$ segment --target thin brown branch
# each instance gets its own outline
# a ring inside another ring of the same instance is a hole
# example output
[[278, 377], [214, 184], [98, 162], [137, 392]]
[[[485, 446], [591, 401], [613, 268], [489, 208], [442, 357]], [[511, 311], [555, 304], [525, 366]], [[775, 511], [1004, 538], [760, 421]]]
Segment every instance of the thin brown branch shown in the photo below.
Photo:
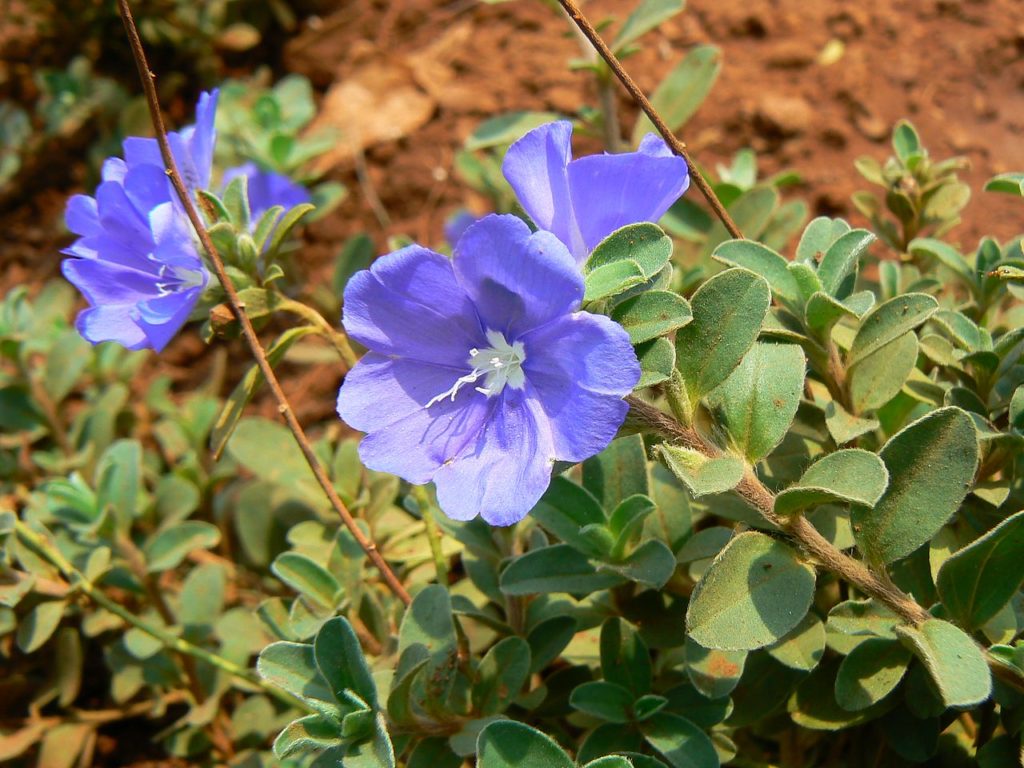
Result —
[[[807, 555], [866, 594], [879, 600], [907, 622], [917, 625], [931, 617], [912, 597], [904, 593], [889, 580], [874, 573], [861, 562], [845, 554], [830, 543], [801, 515], [781, 516], [774, 512], [774, 495], [749, 468], [734, 491], [764, 519], [778, 528], [795, 541]], [[648, 403], [631, 396], [627, 400], [636, 421], [666, 438], [711, 457], [721, 455], [722, 451], [693, 429], [684, 426], [671, 417]]]
[[169, 178], [202, 245], [211, 260], [214, 271], [226, 294], [229, 307], [240, 325], [244, 339], [266, 380], [280, 412], [300, 449], [333, 508], [369, 558], [381, 573], [388, 587], [406, 605], [411, 604], [411, 597], [378, 550], [376, 544], [363, 533], [335, 489], [291, 407], [284, 393], [253, 326], [243, 308], [237, 292], [185, 186], [170, 148], [154, 83], [155, 74], [150, 70], [128, 0], [118, 0], [118, 4], [148, 105], [156, 136]]
[[617, 58], [581, 10], [574, 0], [557, 0], [572, 21], [595, 48], [617, 78], [644, 112], [675, 154], [683, 158], [688, 165], [690, 176], [705, 198], [715, 214], [733, 238], [743, 238], [742, 233], [730, 216], [710, 185], [700, 172], [688, 152], [684, 143], [675, 136], [648, 98], [625, 70]]

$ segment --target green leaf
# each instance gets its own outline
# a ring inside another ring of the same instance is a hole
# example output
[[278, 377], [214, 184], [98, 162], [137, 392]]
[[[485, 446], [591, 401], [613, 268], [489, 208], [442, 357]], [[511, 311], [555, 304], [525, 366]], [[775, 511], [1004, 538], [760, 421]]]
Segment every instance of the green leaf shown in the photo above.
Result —
[[839, 664], [838, 660], [826, 658], [809, 676], [805, 677], [788, 701], [788, 709], [794, 722], [807, 729], [823, 731], [834, 731], [853, 726], [871, 719], [879, 714], [879, 708], [871, 708], [854, 712], [843, 709], [836, 701], [835, 690], [835, 680]]
[[779, 493], [776, 497], [774, 510], [777, 514], [786, 515], [815, 506], [828, 503], [858, 503], [872, 508], [887, 488], [889, 476], [885, 465], [879, 455], [860, 449], [844, 449], [824, 456], [809, 467], [799, 481]]
[[729, 695], [736, 687], [742, 675], [747, 656], [747, 651], [706, 649], [691, 638], [687, 636], [684, 648], [686, 664], [686, 673], [696, 689], [709, 699], [718, 699]]
[[574, 637], [578, 627], [575, 619], [571, 616], [554, 616], [539, 623], [531, 629], [526, 639], [530, 649], [531, 655], [530, 674], [538, 673], [556, 659]]
[[584, 485], [603, 505], [606, 510], [613, 510], [626, 499], [636, 495], [650, 496], [646, 454], [642, 436], [634, 435], [614, 440], [606, 449], [596, 456], [586, 460], [583, 464], [583, 477]]
[[918, 135], [912, 124], [905, 120], [901, 120], [897, 123], [892, 136], [892, 144], [896, 155], [905, 166], [912, 167], [925, 154]]
[[647, 742], [675, 768], [718, 768], [720, 762], [711, 739], [699, 728], [690, 721], [680, 716], [661, 711], [642, 723], [640, 727]]
[[851, 404], [857, 413], [880, 408], [898, 394], [916, 366], [918, 347], [918, 341], [914, 332], [910, 331], [871, 354], [862, 358], [854, 365], [850, 367], [848, 380]]
[[825, 252], [817, 268], [817, 275], [825, 292], [839, 299], [847, 298], [852, 292], [860, 258], [863, 253], [876, 239], [875, 235], [864, 229], [854, 229], [840, 236]]
[[620, 618], [614, 617], [607, 620], [602, 626], [600, 638], [600, 654], [602, 675], [606, 681], [620, 685], [629, 690], [637, 697], [650, 693], [652, 682], [652, 665], [648, 649], [633, 627]]
[[734, 538], [716, 558], [695, 589], [688, 607], [686, 621], [687, 631], [701, 646], [726, 650], [752, 650], [772, 644], [799, 624], [807, 612], [814, 594], [815, 573], [813, 568], [800, 560], [790, 547], [763, 534], [748, 531]]
[[675, 367], [675, 348], [672, 342], [664, 337], [659, 337], [636, 347], [635, 351], [641, 367], [641, 377], [635, 389], [642, 389], [665, 381], [669, 379]]
[[615, 572], [628, 579], [655, 589], [660, 589], [674, 573], [676, 566], [676, 559], [670, 549], [660, 540], [652, 539], [645, 542], [621, 562], [602, 565], [600, 570]]
[[631, 343], [639, 344], [669, 333], [684, 326], [693, 319], [689, 304], [681, 295], [668, 291], [648, 291], [626, 300], [616, 306], [612, 312], [611, 317], [624, 327], [629, 334]]
[[481, 731], [477, 742], [478, 768], [574, 768], [573, 760], [549, 737], [525, 724], [512, 721], [503, 720], [490, 723]]
[[833, 219], [822, 216], [811, 221], [805, 229], [796, 250], [795, 261], [806, 264], [815, 265], [819, 263], [832, 245], [844, 234], [850, 231], [850, 226], [843, 219]]
[[842, 445], [879, 428], [881, 423], [875, 419], [857, 417], [849, 413], [839, 404], [834, 401], [829, 401], [825, 409], [825, 421], [829, 434], [837, 445]]
[[858, 545], [873, 562], [888, 563], [908, 555], [930, 539], [954, 514], [970, 489], [978, 462], [978, 445], [972, 418], [961, 409], [949, 407], [932, 411], [894, 435], [878, 454], [888, 469], [890, 479], [887, 490], [873, 509], [855, 506], [851, 516]]
[[[708, 45], [700, 45], [691, 50], [657, 87], [651, 97], [652, 104], [671, 130], [676, 131], [695, 113], [710, 91], [721, 69], [721, 53], [718, 48]], [[645, 134], [654, 131], [654, 127], [646, 116], [641, 115], [635, 125], [632, 138], [632, 145], [638, 145]]]
[[560, 115], [550, 112], [519, 111], [506, 113], [486, 120], [477, 127], [465, 142], [465, 149], [473, 151], [508, 145], [514, 142], [531, 130], [549, 122], [561, 119]]
[[16, 637], [16, 642], [21, 651], [26, 654], [35, 652], [53, 635], [60, 623], [68, 606], [67, 600], [47, 600], [37, 604], [24, 616], [19, 620]]
[[745, 269], [733, 268], [720, 273], [703, 284], [692, 297], [691, 304], [694, 320], [676, 333], [676, 366], [682, 375], [690, 400], [694, 403], [724, 381], [739, 364], [756, 339], [768, 310], [771, 298], [769, 286], [764, 279]]
[[630, 722], [634, 698], [633, 694], [627, 689], [617, 684], [604, 681], [594, 681], [577, 686], [573, 691], [570, 697], [570, 705], [580, 711], [609, 722], [622, 724]]
[[918, 293], [907, 293], [880, 304], [863, 317], [849, 352], [849, 360], [850, 366], [870, 355], [901, 336], [923, 324], [938, 308], [938, 302], [930, 295]]
[[938, 573], [936, 584], [942, 602], [952, 618], [967, 630], [975, 630], [995, 616], [1019, 590], [1024, 580], [1024, 558], [1020, 557], [1024, 549], [1024, 510], [1008, 518], [981, 537], [954, 554], [943, 563]]
[[596, 267], [587, 274], [585, 280], [585, 293], [584, 300], [590, 302], [616, 295], [645, 282], [646, 278], [640, 265], [636, 261], [624, 260]]
[[260, 676], [277, 686], [311, 703], [320, 711], [337, 713], [333, 695], [320, 676], [316, 663], [313, 646], [306, 644], [287, 642], [275, 642], [265, 647], [258, 657], [257, 670]]
[[[323, 678], [331, 687], [338, 702], [361, 706], [378, 707], [376, 686], [359, 641], [348, 621], [342, 617], [336, 617], [325, 622], [317, 633], [313, 645], [315, 662]], [[355, 693], [359, 701], [353, 700], [349, 692]]]
[[529, 677], [531, 668], [531, 656], [529, 643], [519, 637], [512, 636], [505, 638], [494, 645], [482, 659], [477, 670], [477, 680], [473, 688], [473, 699], [475, 711], [483, 715], [497, 714], [504, 711], [519, 694]]
[[684, 0], [642, 0], [622, 25], [612, 43], [612, 50], [617, 54], [641, 36], [654, 29], [660, 24], [681, 12], [684, 8], [685, 4]]
[[58, 405], [70, 393], [92, 358], [92, 353], [89, 345], [75, 329], [68, 329], [59, 335], [47, 354], [45, 360], [43, 380], [43, 387], [53, 403]]
[[449, 593], [442, 585], [434, 584], [426, 587], [416, 594], [411, 605], [406, 611], [401, 624], [399, 634], [399, 654], [415, 644], [423, 645], [430, 653], [441, 652], [456, 645], [455, 629]]
[[144, 549], [147, 571], [151, 573], [157, 573], [175, 568], [195, 549], [209, 549], [219, 544], [221, 535], [218, 528], [210, 523], [196, 520], [187, 520], [178, 523], [155, 534], [146, 544]]
[[528, 595], [555, 592], [565, 592], [573, 594], [587, 594], [624, 583], [625, 579], [616, 573], [605, 571], [599, 572], [585, 556], [569, 545], [561, 544], [530, 551], [512, 561], [501, 574], [500, 583], [501, 591], [507, 595]]
[[983, 189], [986, 191], [1000, 192], [1024, 197], [1024, 173], [1016, 172], [1010, 172], [997, 175], [988, 181]]
[[584, 488], [564, 477], [558, 476], [553, 479], [547, 491], [531, 512], [531, 516], [547, 530], [554, 534], [557, 538], [590, 557], [605, 557], [607, 550], [597, 545], [592, 537], [581, 535], [581, 530], [589, 526], [606, 526], [608, 521], [598, 500]]
[[341, 587], [336, 578], [322, 566], [303, 554], [296, 552], [286, 552], [276, 557], [271, 566], [271, 570], [282, 582], [322, 607], [330, 609], [334, 608], [339, 597]]
[[730, 240], [718, 245], [711, 257], [728, 266], [744, 268], [766, 279], [774, 296], [793, 310], [798, 311], [803, 304], [803, 295], [797, 280], [788, 268], [789, 262], [775, 251], [760, 243], [749, 240]]
[[114, 513], [120, 525], [127, 529], [131, 520], [138, 512], [138, 496], [142, 486], [142, 468], [143, 452], [142, 447], [137, 440], [122, 439], [113, 443], [104, 452], [98, 461], [95, 473], [97, 480], [97, 498], [96, 505], [99, 510], [110, 508]]
[[826, 642], [826, 633], [824, 624], [813, 612], [809, 612], [794, 629], [774, 644], [766, 648], [766, 652], [778, 662], [793, 670], [810, 671], [817, 666], [824, 654]]
[[803, 352], [798, 345], [756, 342], [725, 381], [707, 395], [707, 403], [715, 412], [728, 433], [731, 445], [753, 464], [769, 454], [781, 441], [790, 427], [799, 405], [803, 389], [806, 365]]
[[898, 636], [922, 662], [930, 675], [945, 706], [961, 708], [973, 707], [988, 699], [992, 691], [992, 681], [990, 672], [984, 656], [972, 638], [954, 625], [938, 619], [929, 619], [917, 627], [897, 626], [895, 630]]
[[597, 245], [585, 264], [583, 272], [586, 285], [585, 300], [590, 301], [617, 294], [654, 277], [668, 263], [672, 253], [672, 241], [657, 225], [648, 223], [626, 225], [609, 235]]
[[608, 755], [586, 763], [582, 768], [637, 768], [636, 764], [632, 762], [626, 757], [618, 755]]
[[723, 493], [732, 489], [742, 480], [745, 470], [745, 464], [739, 457], [727, 455], [711, 458], [695, 450], [674, 445], [664, 444], [656, 449], [660, 454], [666, 465], [683, 484], [695, 499], [705, 495]]
[[894, 690], [904, 676], [911, 658], [910, 652], [900, 643], [886, 639], [876, 638], [866, 640], [851, 651], [840, 664], [835, 683], [836, 702], [844, 709], [851, 711], [860, 711], [878, 703]]
[[272, 255], [278, 253], [281, 245], [305, 215], [315, 210], [315, 205], [304, 203], [291, 208], [282, 216], [274, 230], [265, 253]]
[[928, 238], [917, 238], [909, 243], [907, 250], [912, 256], [927, 256], [933, 258], [962, 277], [971, 285], [974, 281], [974, 270], [956, 248], [940, 240]]

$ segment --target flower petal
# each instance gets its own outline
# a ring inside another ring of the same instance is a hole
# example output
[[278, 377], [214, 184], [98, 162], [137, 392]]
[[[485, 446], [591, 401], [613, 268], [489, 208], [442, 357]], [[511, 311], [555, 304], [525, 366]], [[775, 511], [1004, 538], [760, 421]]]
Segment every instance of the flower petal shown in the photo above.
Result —
[[65, 211], [65, 222], [67, 227], [72, 233], [82, 236], [97, 235], [101, 230], [98, 215], [97, 203], [95, 198], [77, 193], [68, 200]]
[[103, 260], [73, 258], [62, 261], [62, 271], [67, 280], [77, 287], [90, 303], [99, 306], [106, 305], [133, 304], [158, 296], [153, 274]]
[[540, 229], [551, 232], [563, 242], [578, 261], [586, 256], [584, 241], [575, 217], [567, 170], [572, 157], [571, 150], [572, 124], [568, 121], [559, 121], [546, 124], [532, 130], [511, 145], [504, 158], [502, 170], [523, 208]]
[[511, 525], [525, 517], [541, 497], [550, 483], [554, 456], [551, 434], [546, 417], [528, 387], [524, 390], [506, 390], [500, 397], [490, 399], [498, 402], [474, 440], [466, 444], [457, 456], [443, 464], [434, 475], [439, 505], [446, 515], [457, 520], [467, 520], [479, 515], [492, 525]]
[[337, 409], [340, 417], [352, 428], [369, 433], [383, 428], [423, 408], [438, 395], [449, 390], [463, 371], [416, 361], [390, 357], [369, 351], [346, 376], [338, 394]]
[[83, 338], [94, 344], [107, 341], [115, 341], [130, 350], [136, 350], [148, 346], [148, 341], [143, 331], [134, 321], [131, 316], [132, 307], [124, 305], [105, 305], [86, 309], [80, 312], [76, 320], [76, 327]]
[[581, 461], [603, 450], [614, 437], [629, 409], [624, 399], [640, 379], [640, 367], [626, 332], [615, 322], [603, 316], [578, 313], [559, 320], [523, 337], [526, 354], [524, 369], [527, 379], [537, 392], [539, 402], [550, 422], [555, 455], [559, 460]]
[[455, 366], [468, 373], [469, 349], [485, 346], [486, 341], [473, 305], [457, 282], [450, 261], [443, 256], [420, 246], [412, 245], [378, 259], [369, 270], [363, 270], [352, 277], [345, 289], [343, 324], [349, 335], [373, 351], [441, 365]]
[[689, 183], [686, 161], [675, 155], [664, 156], [659, 153], [653, 141], [646, 141], [644, 151], [619, 154], [592, 155], [573, 161], [568, 168], [569, 185], [574, 208], [580, 215], [580, 226], [587, 254], [613, 231], [629, 224], [646, 221], [657, 222], [686, 189]]
[[[494, 407], [497, 399], [483, 397], [470, 388], [463, 388], [456, 396], [454, 402], [445, 399], [427, 408], [419, 408], [380, 429], [370, 432], [359, 445], [359, 454], [364, 464], [369, 468], [397, 475], [414, 484], [422, 484], [430, 481], [441, 466], [453, 460], [466, 445], [476, 439]], [[391, 405], [380, 400], [378, 407]]]
[[457, 244], [453, 262], [456, 276], [476, 307], [481, 319], [488, 329], [499, 330], [508, 338], [514, 338], [576, 308], [583, 297], [584, 285], [574, 260], [564, 245], [553, 234], [546, 232], [531, 233], [527, 225], [516, 216], [491, 214], [468, 228]]
[[178, 332], [188, 319], [203, 290], [199, 286], [187, 290], [171, 294], [138, 305], [139, 318], [137, 322], [146, 334], [150, 346], [159, 353]]

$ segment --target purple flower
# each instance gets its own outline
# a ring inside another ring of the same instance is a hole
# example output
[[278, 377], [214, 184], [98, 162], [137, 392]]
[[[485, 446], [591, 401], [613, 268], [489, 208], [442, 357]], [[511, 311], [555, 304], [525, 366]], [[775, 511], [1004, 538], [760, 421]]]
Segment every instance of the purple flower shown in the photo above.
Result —
[[435, 482], [441, 508], [453, 519], [466, 520], [479, 515], [492, 524], [509, 525], [523, 519], [547, 488], [555, 460], [579, 462], [601, 451], [614, 437], [629, 408], [623, 399], [639, 380], [640, 368], [626, 332], [609, 318], [577, 311], [585, 289], [575, 262], [563, 244], [549, 232], [532, 232], [515, 216], [491, 214], [469, 228], [458, 243], [452, 260], [415, 244], [380, 258], [371, 268], [355, 275], [346, 286], [344, 325], [349, 334], [370, 350], [346, 377], [338, 396], [338, 413], [351, 426], [367, 433], [358, 450], [369, 468], [396, 474], [415, 484]]
[[229, 169], [224, 173], [222, 186], [226, 188], [231, 181], [240, 176], [248, 177], [247, 186], [251, 217], [253, 227], [269, 209], [275, 206], [282, 206], [286, 209], [305, 203], [311, 202], [312, 197], [307, 189], [284, 175], [262, 169], [254, 163], [248, 162], [242, 165]]
[[[93, 343], [114, 341], [130, 349], [150, 347], [160, 352], [184, 324], [208, 282], [210, 276], [200, 256], [188, 222], [168, 180], [155, 139], [129, 138], [124, 142], [125, 160], [111, 158], [106, 161], [95, 197], [75, 195], [68, 202], [65, 213], [67, 227], [80, 237], [63, 253], [71, 257], [61, 262], [64, 276], [81, 291], [91, 306], [79, 313], [76, 326], [83, 337]], [[213, 119], [217, 92], [200, 97], [197, 125], [169, 135], [175, 157], [192, 191], [208, 185], [214, 137]]]
[[582, 264], [594, 248], [608, 235], [625, 225], [647, 221], [656, 222], [690, 185], [686, 161], [672, 153], [661, 138], [651, 133], [644, 137], [637, 152], [594, 155], [572, 160], [571, 144], [572, 124], [566, 120], [546, 124], [527, 133], [510, 147], [503, 162], [503, 172], [526, 212], [540, 229], [550, 231], [567, 246], [578, 263]]

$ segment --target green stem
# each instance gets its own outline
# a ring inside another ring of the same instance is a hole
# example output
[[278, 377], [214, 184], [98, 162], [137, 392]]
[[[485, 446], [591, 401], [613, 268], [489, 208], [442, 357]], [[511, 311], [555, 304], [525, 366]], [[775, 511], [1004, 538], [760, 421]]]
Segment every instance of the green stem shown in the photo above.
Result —
[[345, 364], [350, 369], [358, 362], [359, 357], [353, 349], [346, 334], [332, 326], [321, 314], [314, 309], [300, 302], [278, 295], [276, 307], [305, 319], [318, 329], [318, 332], [332, 344]]
[[152, 625], [135, 615], [109, 597], [82, 573], [55, 547], [43, 536], [19, 520], [15, 522], [16, 535], [30, 548], [57, 568], [73, 587], [78, 589], [96, 604], [120, 618], [131, 626], [147, 634], [162, 643], [166, 648], [208, 663], [230, 675], [258, 688], [287, 705], [311, 714], [316, 712], [300, 699], [253, 674], [248, 670], [225, 658]]
[[417, 503], [425, 528], [435, 567], [437, 582], [442, 585], [448, 585], [448, 571], [447, 562], [442, 549], [442, 538], [443, 534], [436, 520], [434, 513], [435, 506], [425, 486], [416, 485], [412, 487], [413, 495]]

